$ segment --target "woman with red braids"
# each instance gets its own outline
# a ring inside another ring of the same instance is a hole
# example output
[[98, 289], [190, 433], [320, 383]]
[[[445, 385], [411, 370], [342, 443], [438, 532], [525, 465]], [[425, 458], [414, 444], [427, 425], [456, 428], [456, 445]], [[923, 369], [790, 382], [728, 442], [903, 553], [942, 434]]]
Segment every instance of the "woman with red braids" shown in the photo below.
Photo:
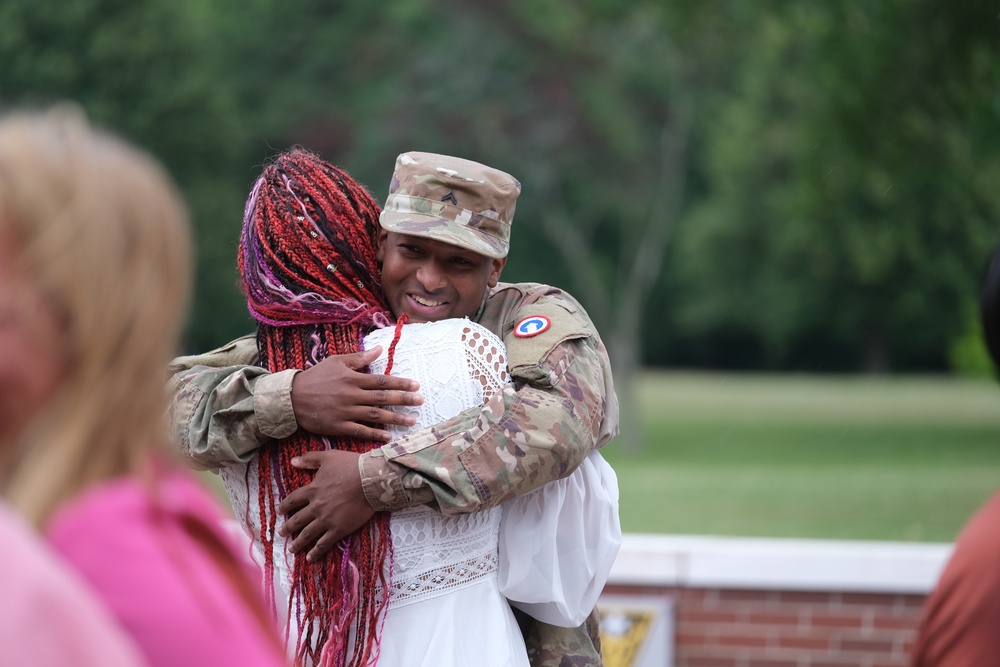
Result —
[[[340, 542], [330, 555], [315, 562], [289, 551], [276, 506], [288, 493], [309, 483], [313, 473], [296, 466], [308, 452], [330, 449], [367, 453], [382, 442], [316, 436], [301, 429], [289, 437], [263, 446], [247, 464], [230, 466], [219, 471], [233, 505], [253, 540], [253, 553], [263, 567], [273, 611], [286, 613], [286, 636], [299, 663], [307, 665], [487, 665], [522, 667], [528, 664], [525, 646], [509, 606], [499, 592], [496, 574], [500, 509], [449, 517], [424, 508], [374, 516], [365, 526]], [[331, 356], [382, 346], [389, 353], [371, 365], [373, 372], [389, 372], [393, 364], [407, 364], [407, 372], [430, 384], [429, 400], [408, 423], [428, 426], [478, 404], [507, 381], [502, 343], [490, 332], [464, 318], [404, 326], [405, 316], [396, 323], [380, 287], [380, 261], [376, 246], [380, 209], [370, 194], [345, 173], [304, 150], [292, 150], [268, 165], [248, 197], [238, 262], [249, 309], [257, 321], [260, 364], [272, 372], [308, 368]], [[452, 316], [471, 317], [483, 300], [479, 294]]]

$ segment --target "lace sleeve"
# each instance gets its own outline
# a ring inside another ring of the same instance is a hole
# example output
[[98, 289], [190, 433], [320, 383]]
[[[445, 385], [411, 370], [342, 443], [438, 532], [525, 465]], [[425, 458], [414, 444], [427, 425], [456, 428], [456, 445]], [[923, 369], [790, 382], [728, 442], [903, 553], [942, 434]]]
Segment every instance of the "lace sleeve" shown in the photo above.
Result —
[[482, 385], [484, 402], [503, 387], [509, 379], [507, 364], [506, 348], [501, 340], [491, 332], [478, 324], [469, 322], [463, 327], [461, 339], [466, 353], [466, 359], [472, 379], [477, 381]]

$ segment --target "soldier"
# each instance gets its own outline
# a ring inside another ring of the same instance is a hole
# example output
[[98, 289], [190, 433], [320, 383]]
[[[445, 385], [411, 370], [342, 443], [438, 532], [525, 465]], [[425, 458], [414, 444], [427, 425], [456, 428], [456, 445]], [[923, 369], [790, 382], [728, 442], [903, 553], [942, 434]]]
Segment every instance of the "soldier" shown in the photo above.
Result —
[[[471, 302], [479, 305], [476, 320], [505, 340], [513, 383], [486, 403], [434, 427], [414, 432], [363, 455], [342, 451], [318, 451], [302, 457], [301, 466], [318, 469], [312, 483], [290, 493], [277, 510], [290, 515], [284, 527], [296, 537], [291, 548], [317, 558], [379, 511], [394, 511], [423, 503], [445, 513], [465, 513], [491, 507], [571, 473], [592, 450], [608, 442], [617, 432], [617, 404], [605, 348], [583, 308], [563, 290], [538, 284], [498, 283], [509, 246], [510, 224], [519, 187], [496, 188], [507, 174], [467, 161], [422, 152], [399, 155], [380, 225], [379, 245], [383, 290], [392, 309], [417, 321], [443, 318]], [[362, 372], [380, 350], [328, 358], [308, 369], [270, 374], [258, 367], [255, 339], [250, 335], [206, 355], [175, 360], [173, 419], [181, 448], [198, 466], [213, 468], [248, 459], [264, 440], [287, 437], [299, 428], [323, 435], [349, 435], [388, 440], [388, 433], [365, 423], [403, 425], [405, 417], [384, 407], [418, 402], [412, 382]], [[601, 665], [596, 611], [580, 629], [562, 629], [519, 615], [533, 666]], [[465, 177], [471, 164], [479, 178]]]

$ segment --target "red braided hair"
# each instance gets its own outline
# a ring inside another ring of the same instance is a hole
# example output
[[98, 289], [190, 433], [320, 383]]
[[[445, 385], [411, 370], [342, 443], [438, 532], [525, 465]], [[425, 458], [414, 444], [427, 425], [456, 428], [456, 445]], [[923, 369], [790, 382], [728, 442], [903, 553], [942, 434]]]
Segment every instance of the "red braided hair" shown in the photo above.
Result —
[[[258, 346], [261, 365], [271, 371], [308, 368], [330, 355], [359, 351], [366, 331], [392, 323], [379, 285], [375, 246], [380, 208], [372, 196], [346, 173], [299, 148], [281, 155], [265, 169], [247, 201], [238, 265], [250, 312], [258, 321]], [[296, 658], [299, 663], [356, 666], [374, 664], [378, 655], [378, 639], [390, 589], [384, 576], [391, 549], [388, 514], [377, 513], [367, 525], [339, 543], [330, 556], [311, 564], [301, 552], [294, 557], [288, 615], [297, 619]], [[260, 448], [258, 500], [261, 519], [260, 538], [265, 546], [265, 581], [273, 581], [275, 517], [274, 508], [287, 493], [308, 483], [314, 473], [292, 467], [291, 458], [326, 447], [364, 453], [382, 444], [353, 438], [323, 438], [300, 430], [287, 438]], [[348, 636], [353, 623], [357, 633], [352, 655], [347, 655]]]

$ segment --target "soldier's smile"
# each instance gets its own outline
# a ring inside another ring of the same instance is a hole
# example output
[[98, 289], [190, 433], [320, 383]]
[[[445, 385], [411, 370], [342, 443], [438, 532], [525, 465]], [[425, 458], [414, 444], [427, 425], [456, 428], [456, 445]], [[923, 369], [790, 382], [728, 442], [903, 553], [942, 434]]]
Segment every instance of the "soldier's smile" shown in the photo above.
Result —
[[441, 301], [437, 301], [429, 299], [424, 298], [418, 295], [412, 294], [409, 296], [419, 304], [423, 306], [432, 307], [443, 305], [445, 302]]
[[493, 259], [461, 247], [426, 237], [389, 232], [383, 229], [379, 233], [377, 258], [381, 265], [382, 288], [388, 304], [395, 317], [405, 313], [412, 322], [426, 322], [455, 317], [473, 317], [478, 311], [489, 288], [496, 286], [506, 259]]
[[436, 300], [423, 297], [416, 294], [411, 293], [406, 295], [407, 302], [404, 306], [403, 311], [407, 313], [410, 321], [436, 321], [449, 317], [447, 310], [448, 301]]

